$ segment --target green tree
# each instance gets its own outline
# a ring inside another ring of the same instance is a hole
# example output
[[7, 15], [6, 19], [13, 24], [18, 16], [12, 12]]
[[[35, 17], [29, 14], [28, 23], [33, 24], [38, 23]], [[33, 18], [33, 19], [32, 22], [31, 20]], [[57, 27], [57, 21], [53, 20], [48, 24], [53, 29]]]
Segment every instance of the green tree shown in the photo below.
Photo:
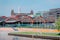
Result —
[[59, 31], [60, 29], [60, 19], [59, 17], [56, 21], [56, 27]]
[[[60, 18], [58, 18], [55, 23], [56, 25], [57, 30], [60, 31], [60, 23]], [[60, 34], [60, 33], [59, 31], [59, 36]]]

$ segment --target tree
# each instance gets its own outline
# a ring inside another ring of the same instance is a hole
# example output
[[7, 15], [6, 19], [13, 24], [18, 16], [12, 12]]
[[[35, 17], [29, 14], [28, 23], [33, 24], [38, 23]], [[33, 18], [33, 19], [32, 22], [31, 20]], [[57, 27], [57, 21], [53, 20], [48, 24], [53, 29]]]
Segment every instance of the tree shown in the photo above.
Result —
[[[56, 25], [57, 30], [58, 29], [59, 32], [60, 30], [60, 18], [58, 18], [55, 23]], [[60, 31], [59, 34], [60, 36]]]

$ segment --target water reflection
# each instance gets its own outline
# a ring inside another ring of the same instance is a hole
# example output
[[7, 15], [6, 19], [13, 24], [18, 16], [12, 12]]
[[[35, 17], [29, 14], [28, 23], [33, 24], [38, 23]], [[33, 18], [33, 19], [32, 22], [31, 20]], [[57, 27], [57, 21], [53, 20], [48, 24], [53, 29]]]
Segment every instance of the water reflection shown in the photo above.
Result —
[[[23, 37], [15, 36], [9, 36], [8, 34], [9, 32], [4, 31], [0, 31], [0, 40], [32, 40], [32, 38]], [[34, 40], [49, 40], [47, 39], [35, 39], [34, 37]]]
[[14, 37], [13, 40], [19, 40], [19, 38], [18, 37]]

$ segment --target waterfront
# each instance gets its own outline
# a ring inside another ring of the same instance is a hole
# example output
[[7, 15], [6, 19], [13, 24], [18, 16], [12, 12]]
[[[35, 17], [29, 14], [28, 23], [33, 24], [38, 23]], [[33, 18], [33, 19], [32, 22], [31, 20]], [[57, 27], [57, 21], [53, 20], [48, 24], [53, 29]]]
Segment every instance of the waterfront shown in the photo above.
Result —
[[[0, 30], [0, 40], [33, 40], [32, 38], [24, 37], [13, 36], [9, 36], [8, 33], [10, 32], [14, 32], [12, 31], [6, 30], [2, 31], [4, 30]], [[34, 38], [34, 40], [48, 40], [50, 39], [39, 39], [41, 38], [38, 39]]]

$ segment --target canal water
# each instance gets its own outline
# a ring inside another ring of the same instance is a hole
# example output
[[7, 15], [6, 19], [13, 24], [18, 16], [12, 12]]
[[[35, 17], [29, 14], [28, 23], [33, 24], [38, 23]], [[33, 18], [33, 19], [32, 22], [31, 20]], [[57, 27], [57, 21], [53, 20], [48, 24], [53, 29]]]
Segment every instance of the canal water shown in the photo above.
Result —
[[9, 32], [5, 31], [0, 31], [0, 40], [34, 40], [32, 39], [37, 40], [51, 40], [49, 39], [41, 39], [39, 38], [40, 39], [32, 38], [34, 39], [26, 37], [25, 37], [13, 36], [8, 35]]

